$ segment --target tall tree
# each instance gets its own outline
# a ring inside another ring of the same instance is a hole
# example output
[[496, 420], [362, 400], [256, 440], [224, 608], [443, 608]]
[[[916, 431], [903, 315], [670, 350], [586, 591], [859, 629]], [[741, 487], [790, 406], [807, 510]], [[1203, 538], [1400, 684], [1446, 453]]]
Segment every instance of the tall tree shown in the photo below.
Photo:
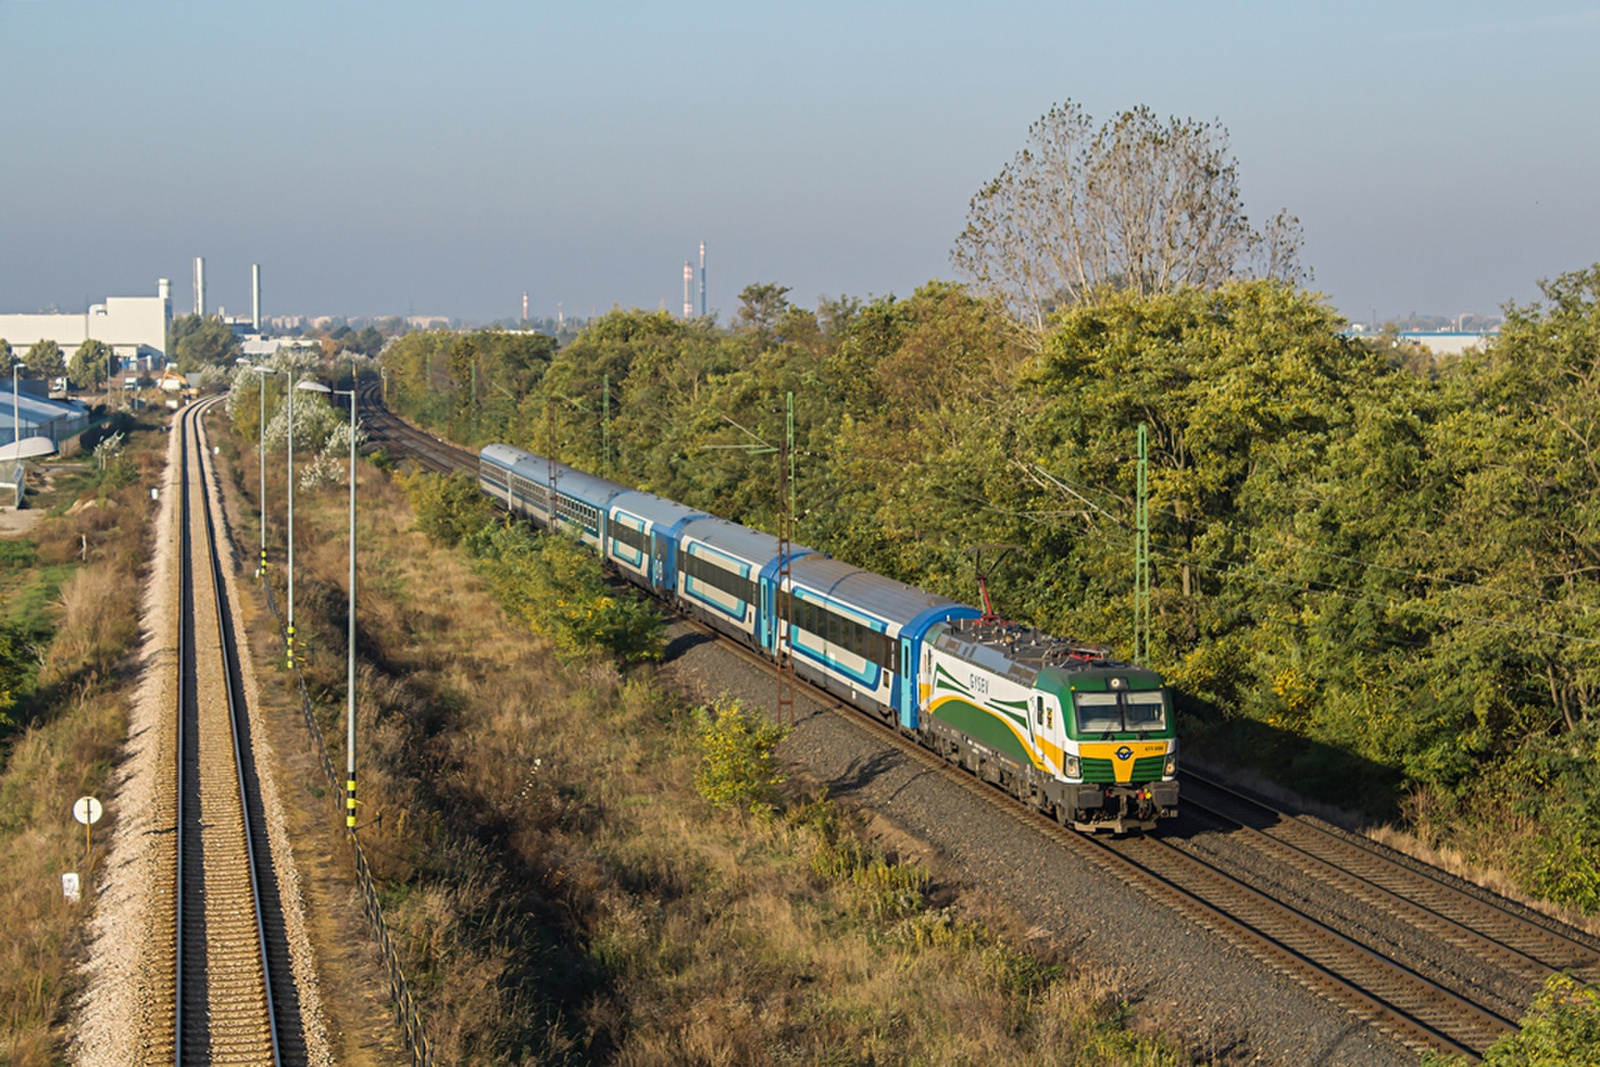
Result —
[[188, 373], [210, 365], [222, 365], [237, 357], [241, 350], [240, 342], [229, 326], [219, 317], [190, 314], [173, 320], [168, 350], [169, 356], [175, 357], [180, 371]]
[[40, 340], [31, 346], [23, 360], [25, 367], [31, 375], [46, 378], [60, 376], [65, 373], [65, 361], [59, 345], [54, 340]]
[[68, 377], [80, 388], [86, 385], [95, 388], [108, 377], [111, 354], [111, 348], [103, 342], [95, 339], [87, 339], [76, 350], [68, 366]]
[[768, 336], [791, 305], [786, 297], [791, 288], [773, 283], [754, 283], [745, 287], [739, 294], [741, 305], [736, 314], [737, 325]]
[[1026, 147], [971, 200], [967, 224], [951, 253], [955, 266], [983, 294], [997, 297], [1038, 336], [1053, 309], [1087, 300], [1099, 289], [1115, 288], [1143, 296], [1187, 287], [1213, 288], [1230, 279], [1257, 276], [1300, 280], [1298, 221], [1281, 212], [1262, 235], [1251, 227], [1243, 211], [1236, 161], [1229, 156], [1228, 133], [1221, 126], [1173, 117], [1163, 123], [1145, 106], [1126, 111], [1096, 130], [1088, 113], [1070, 101], [1052, 108], [1029, 128]]

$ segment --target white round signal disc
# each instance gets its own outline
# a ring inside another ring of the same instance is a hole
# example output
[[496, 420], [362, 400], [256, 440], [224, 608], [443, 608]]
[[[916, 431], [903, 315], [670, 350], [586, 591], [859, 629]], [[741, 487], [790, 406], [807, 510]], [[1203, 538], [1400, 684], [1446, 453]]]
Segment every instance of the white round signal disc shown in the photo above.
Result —
[[100, 802], [94, 797], [84, 796], [75, 801], [72, 808], [72, 813], [75, 820], [81, 824], [90, 825], [99, 821], [103, 813], [103, 808]]

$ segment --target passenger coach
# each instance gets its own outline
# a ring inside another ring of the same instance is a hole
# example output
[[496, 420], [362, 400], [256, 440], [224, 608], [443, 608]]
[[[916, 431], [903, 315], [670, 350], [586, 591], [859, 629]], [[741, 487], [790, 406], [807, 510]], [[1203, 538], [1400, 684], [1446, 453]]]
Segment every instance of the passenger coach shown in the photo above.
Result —
[[1168, 691], [1155, 673], [1114, 660], [1107, 649], [1064, 640], [981, 613], [978, 609], [855, 567], [803, 546], [791, 546], [788, 587], [784, 587], [778, 538], [649, 493], [638, 491], [503, 444], [491, 444], [480, 452], [479, 486], [515, 514], [577, 535], [630, 581], [770, 657], [791, 656], [796, 675], [913, 734], [925, 745], [1064, 823], [1088, 831], [1149, 829], [1177, 813], [1177, 743]]

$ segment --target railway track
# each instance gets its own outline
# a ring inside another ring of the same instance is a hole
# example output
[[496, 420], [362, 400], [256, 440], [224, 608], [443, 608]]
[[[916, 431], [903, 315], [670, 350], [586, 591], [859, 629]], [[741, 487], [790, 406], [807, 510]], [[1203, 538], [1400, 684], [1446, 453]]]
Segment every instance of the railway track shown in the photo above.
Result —
[[1198, 772], [1184, 771], [1185, 809], [1247, 838], [1257, 851], [1310, 877], [1334, 885], [1362, 907], [1383, 912], [1431, 934], [1457, 951], [1524, 979], [1532, 988], [1559, 971], [1568, 971], [1588, 981], [1600, 980], [1600, 941], [1484, 891], [1472, 891], [1447, 876], [1426, 870], [1420, 863], [1404, 861], [1382, 847], [1287, 813]]
[[[1535, 920], [1486, 892], [1469, 892], [1370, 847], [1274, 808], [1187, 771], [1183, 808], [1243, 839], [1263, 863], [1292, 871], [1348, 898], [1350, 908], [1372, 910], [1510, 978], [1498, 984], [1480, 984], [1447, 968], [1396, 959], [1385, 941], [1328, 921], [1299, 901], [1281, 899], [1272, 882], [1209, 860], [1162, 836], [1109, 838], [1080, 834], [1021, 804], [889, 726], [871, 721], [856, 709], [818, 690], [807, 690], [813, 700], [836, 711], [950, 783], [990, 803], [1122, 883], [1158, 901], [1415, 1050], [1460, 1053], [1476, 1060], [1498, 1036], [1517, 1027], [1514, 1018], [1547, 975], [1567, 969], [1592, 979], [1600, 974], [1600, 942], [1551, 921]], [[383, 411], [376, 436], [395, 456], [408, 454], [432, 470], [475, 469], [476, 457], [409, 427]], [[687, 617], [684, 623], [765, 671], [776, 671], [771, 662]], [[366, 412], [382, 411], [376, 396], [368, 392]]]
[[397, 418], [382, 403], [380, 385], [369, 383], [360, 387], [362, 427], [372, 445], [383, 449], [396, 458], [408, 456], [424, 469], [437, 473], [448, 473], [458, 470], [476, 471], [477, 461], [476, 454], [441, 441]]
[[157, 984], [170, 988], [170, 1049], [156, 1036], [156, 1058], [179, 1064], [276, 1064], [303, 1059], [303, 1045], [280, 1019], [283, 983], [290, 981], [281, 929], [263, 904], [268, 856], [259, 801], [254, 786], [248, 734], [218, 537], [214, 480], [201, 423], [209, 402], [186, 408], [178, 422], [182, 434], [178, 548], [178, 681], [171, 750], [178, 756], [168, 794], [159, 803], [172, 814], [170, 982]]

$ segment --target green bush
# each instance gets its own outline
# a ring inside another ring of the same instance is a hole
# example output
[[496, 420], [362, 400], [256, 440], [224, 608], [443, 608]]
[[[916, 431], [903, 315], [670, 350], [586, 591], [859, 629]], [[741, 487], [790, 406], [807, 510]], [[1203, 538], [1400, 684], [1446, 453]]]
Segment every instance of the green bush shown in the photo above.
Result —
[[779, 787], [784, 780], [774, 757], [774, 748], [786, 735], [786, 729], [758, 712], [746, 711], [738, 700], [722, 699], [710, 707], [700, 706], [694, 712], [701, 762], [694, 781], [697, 791], [716, 808], [745, 810], [758, 815], [770, 815], [776, 809]]
[[0, 623], [0, 729], [15, 725], [11, 713], [17, 702], [21, 691], [27, 686], [36, 658], [31, 646], [30, 635], [24, 628], [15, 624]]
[[465, 471], [447, 475], [425, 472], [417, 472], [410, 475], [400, 475], [399, 481], [416, 515], [415, 528], [426, 536], [432, 544], [453, 547], [459, 544], [466, 536], [482, 527], [491, 515], [488, 499], [480, 490], [475, 477]]
[[135, 460], [124, 453], [107, 460], [104, 469], [98, 473], [98, 496], [102, 500], [118, 490], [136, 483], [140, 477], [140, 468]]
[[[1600, 1064], [1600, 986], [1583, 983], [1566, 974], [1557, 974], [1550, 977], [1522, 1021], [1521, 1028], [1498, 1039], [1484, 1054], [1481, 1062], [1488, 1067], [1595, 1067]], [[1465, 1058], [1432, 1056], [1424, 1059], [1424, 1067], [1461, 1067], [1468, 1062]]]
[[649, 605], [629, 595], [618, 595], [606, 582], [600, 563], [590, 551], [570, 536], [532, 534], [525, 526], [490, 524], [481, 526], [467, 541], [467, 548], [479, 557], [478, 570], [488, 578], [508, 611], [554, 643], [557, 655], [570, 662], [600, 650], [630, 663], [660, 658], [663, 641], [664, 621]]

